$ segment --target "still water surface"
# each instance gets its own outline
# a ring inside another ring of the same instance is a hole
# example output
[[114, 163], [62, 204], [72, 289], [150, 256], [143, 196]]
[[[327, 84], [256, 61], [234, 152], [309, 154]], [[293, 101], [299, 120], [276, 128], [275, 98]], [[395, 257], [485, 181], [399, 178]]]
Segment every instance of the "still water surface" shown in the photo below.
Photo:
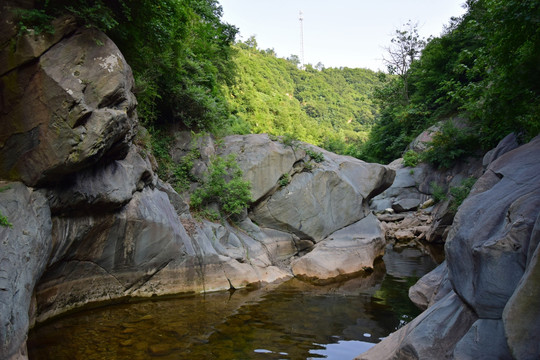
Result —
[[412, 247], [399, 250], [389, 249], [370, 275], [331, 285], [316, 286], [293, 279], [285, 283], [251, 291], [243, 290], [114, 305], [80, 312], [52, 321], [33, 330], [29, 336], [29, 356], [30, 360], [97, 359], [167, 359], [352, 359], [418, 315], [420, 311], [407, 298], [408, 289], [420, 277], [436, 266], [431, 257]]

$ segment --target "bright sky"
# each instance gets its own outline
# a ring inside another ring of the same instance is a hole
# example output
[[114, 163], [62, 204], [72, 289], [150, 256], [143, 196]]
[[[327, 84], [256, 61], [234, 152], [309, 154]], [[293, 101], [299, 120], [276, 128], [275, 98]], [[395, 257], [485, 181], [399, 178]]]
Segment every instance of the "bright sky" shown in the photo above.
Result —
[[395, 30], [410, 20], [418, 25], [420, 35], [424, 37], [440, 35], [444, 25], [448, 24], [451, 17], [461, 15], [466, 11], [461, 7], [465, 0], [218, 0], [223, 8], [224, 14], [222, 20], [239, 28], [240, 34], [237, 39], [244, 41], [255, 34], [259, 48], [264, 49], [273, 48], [279, 57], [288, 57], [292, 54], [301, 56], [301, 44], [299, 12], [303, 11], [304, 55], [305, 63], [316, 65], [320, 61], [327, 67], [361, 67], [376, 70], [386, 70], [382, 58]]

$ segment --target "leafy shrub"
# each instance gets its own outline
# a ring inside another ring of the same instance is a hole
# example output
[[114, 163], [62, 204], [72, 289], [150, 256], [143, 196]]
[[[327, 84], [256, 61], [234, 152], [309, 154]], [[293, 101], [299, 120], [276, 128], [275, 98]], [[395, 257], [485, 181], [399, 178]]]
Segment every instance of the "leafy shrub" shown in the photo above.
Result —
[[298, 140], [295, 135], [288, 133], [286, 133], [282, 138], [281, 140], [284, 145], [293, 147], [296, 141], [298, 141]]
[[44, 10], [36, 9], [16, 9], [15, 12], [18, 18], [17, 26], [19, 31], [19, 35], [22, 35], [32, 30], [33, 30], [34, 34], [39, 34], [43, 33], [54, 34], [54, 28], [51, 24], [53, 17], [47, 14], [46, 14]]
[[470, 129], [460, 129], [456, 127], [449, 121], [448, 121], [443, 124], [441, 131], [433, 136], [433, 139], [428, 150], [422, 153], [422, 159], [432, 164], [438, 168], [449, 168], [459, 159], [472, 153], [478, 147], [478, 138], [473, 134], [469, 133]]
[[312, 162], [310, 161], [308, 161], [304, 163], [303, 171], [304, 169], [304, 171], [308, 171], [309, 172], [313, 170], [314, 166]]
[[[7, 217], [3, 215], [1, 211], [0, 212], [0, 226], [5, 227], [12, 227], [13, 225], [9, 222]], [[0, 192], [2, 192], [10, 188], [8, 187], [10, 186], [6, 186], [1, 188], [0, 187]]]
[[251, 198], [250, 183], [242, 179], [243, 174], [237, 163], [233, 154], [225, 158], [217, 157], [212, 160], [209, 166], [208, 172], [202, 181], [202, 185], [192, 194], [190, 204], [196, 210], [202, 210], [208, 205], [216, 202], [224, 215], [228, 217], [232, 215], [239, 214], [245, 209], [252, 200]]
[[432, 191], [432, 196], [435, 203], [437, 203], [445, 200], [446, 198], [446, 192], [444, 188], [440, 185], [433, 181], [433, 182], [429, 183]]
[[311, 159], [318, 163], [324, 161], [324, 154], [323, 156], [322, 152], [316, 152], [310, 149], [306, 149], [307, 156], [308, 155], [309, 155]]
[[459, 207], [467, 197], [469, 194], [477, 179], [470, 177], [462, 181], [460, 186], [450, 188], [449, 192], [452, 197], [452, 201], [450, 207], [450, 211], [456, 213]]
[[413, 150], [408, 150], [403, 156], [403, 165], [407, 167], [414, 167], [418, 165], [419, 159], [419, 154]]
[[3, 215], [1, 211], [0, 213], [0, 226], [5, 227], [11, 227], [13, 226], [12, 223], [9, 222], [6, 216]]
[[289, 184], [291, 179], [290, 174], [286, 173], [282, 175], [279, 181], [280, 186], [284, 187], [285, 186]]

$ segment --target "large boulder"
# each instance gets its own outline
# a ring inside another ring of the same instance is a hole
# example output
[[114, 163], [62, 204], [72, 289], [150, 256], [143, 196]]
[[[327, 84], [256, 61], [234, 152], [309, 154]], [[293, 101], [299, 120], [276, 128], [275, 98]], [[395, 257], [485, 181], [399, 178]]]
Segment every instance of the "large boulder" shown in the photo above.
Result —
[[289, 183], [282, 187], [259, 203], [252, 211], [250, 216], [254, 221], [267, 227], [293, 233], [302, 239], [307, 239], [317, 242], [338, 230], [362, 219], [369, 213], [367, 201], [390, 185], [394, 177], [394, 172], [386, 167], [378, 164], [370, 164], [350, 157], [337, 155], [314, 147], [312, 151], [320, 152], [324, 156], [324, 160], [309, 170], [293, 174]]
[[355, 274], [373, 267], [374, 260], [383, 254], [385, 245], [384, 235], [381, 230], [375, 215], [371, 214], [363, 219], [334, 233], [327, 238], [316, 244], [313, 250], [307, 254], [292, 262], [292, 271], [297, 277], [318, 282], [337, 278], [341, 278]]
[[0, 178], [24, 181], [29, 186], [52, 183], [61, 179], [64, 175], [75, 172], [96, 162], [104, 156], [109, 160], [121, 159], [127, 154], [137, 121], [134, 111], [137, 100], [132, 93], [133, 81], [130, 68], [113, 42], [101, 32], [91, 29], [84, 29], [66, 37], [43, 53], [38, 59], [23, 64], [0, 77], [3, 94], [0, 116]]
[[65, 177], [61, 183], [49, 190], [49, 201], [53, 213], [64, 212], [76, 212], [80, 213], [99, 210], [101, 212], [116, 209], [128, 203], [136, 191], [141, 191], [148, 185], [156, 186], [157, 179], [152, 170], [150, 159], [142, 154], [136, 146], [132, 146], [125, 159], [111, 162], [104, 165], [96, 166], [86, 169]]
[[229, 154], [235, 154], [237, 162], [244, 173], [244, 179], [251, 183], [252, 196], [254, 201], [258, 201], [265, 195], [274, 189], [279, 180], [282, 175], [291, 172], [295, 163], [305, 157], [305, 151], [300, 148], [295, 148], [283, 144], [278, 141], [272, 141], [266, 134], [258, 135], [253, 134], [251, 135], [237, 135], [225, 137], [221, 148], [220, 155], [225, 156]]
[[500, 319], [504, 308], [524, 273], [527, 263], [527, 258], [531, 256], [529, 245], [533, 228], [540, 210], [540, 163], [538, 159], [540, 152], [540, 136], [527, 144], [500, 157], [488, 167], [486, 177], [496, 176], [499, 181], [491, 183], [491, 187], [473, 188], [470, 195], [463, 203], [455, 218], [453, 226], [448, 237], [446, 248], [450, 279], [456, 292], [472, 307], [481, 318]]
[[0, 359], [15, 359], [24, 358], [26, 353], [26, 339], [28, 330], [32, 320], [31, 302], [34, 286], [43, 273], [52, 249], [51, 234], [51, 215], [45, 196], [40, 192], [27, 187], [21, 183], [10, 183], [0, 182], [0, 216], [4, 215], [11, 226], [5, 227], [0, 225], [0, 355]]

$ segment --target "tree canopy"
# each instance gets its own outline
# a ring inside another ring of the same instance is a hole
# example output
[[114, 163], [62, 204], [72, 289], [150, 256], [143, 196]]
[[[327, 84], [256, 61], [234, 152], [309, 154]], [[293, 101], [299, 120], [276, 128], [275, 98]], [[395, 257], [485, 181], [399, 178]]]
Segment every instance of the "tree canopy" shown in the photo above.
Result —
[[407, 71], [409, 102], [404, 104], [397, 95], [405, 85], [402, 79], [393, 79], [377, 94], [381, 105], [381, 117], [374, 127], [368, 141], [362, 149], [362, 157], [373, 161], [388, 162], [400, 156], [410, 141], [423, 130], [441, 119], [459, 114], [469, 120], [469, 136], [457, 133], [450, 136], [455, 130], [448, 127], [444, 145], [433, 150], [443, 152], [450, 148], [455, 148], [453, 161], [478, 149], [489, 149], [510, 132], [516, 132], [524, 143], [538, 134], [540, 129], [540, 2], [533, 0], [468, 0], [465, 5], [468, 11], [461, 17], [452, 19], [443, 35], [428, 42], [419, 59], [413, 61]]

